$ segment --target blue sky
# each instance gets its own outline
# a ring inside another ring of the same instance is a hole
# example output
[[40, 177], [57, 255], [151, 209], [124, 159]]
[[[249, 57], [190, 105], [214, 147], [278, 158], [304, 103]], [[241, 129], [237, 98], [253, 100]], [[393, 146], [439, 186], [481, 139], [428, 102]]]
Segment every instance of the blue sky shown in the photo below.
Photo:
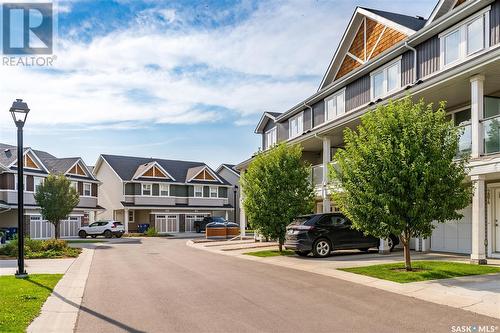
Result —
[[6, 111], [0, 113], [0, 142], [15, 143], [15, 132], [7, 111], [14, 98], [24, 98], [32, 109], [26, 127], [26, 144], [62, 157], [81, 156], [92, 166], [100, 153], [204, 161], [215, 167], [222, 163], [239, 163], [258, 149], [261, 140], [253, 131], [263, 111], [282, 112], [315, 92], [356, 5], [427, 17], [437, 0], [412, 1], [404, 0], [361, 1], [291, 0], [263, 1], [156, 1], [150, 0], [86, 1], [59, 1], [56, 5], [59, 31], [55, 53], [57, 57], [53, 68], [1, 67], [0, 103]]

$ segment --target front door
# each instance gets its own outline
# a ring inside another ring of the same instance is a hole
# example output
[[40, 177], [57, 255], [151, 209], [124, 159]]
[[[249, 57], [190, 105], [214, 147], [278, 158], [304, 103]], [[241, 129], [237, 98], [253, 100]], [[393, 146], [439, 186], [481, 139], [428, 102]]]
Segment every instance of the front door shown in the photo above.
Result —
[[495, 252], [500, 253], [500, 189], [495, 189], [495, 215], [493, 221], [493, 230], [494, 244], [495, 246], [493, 250]]

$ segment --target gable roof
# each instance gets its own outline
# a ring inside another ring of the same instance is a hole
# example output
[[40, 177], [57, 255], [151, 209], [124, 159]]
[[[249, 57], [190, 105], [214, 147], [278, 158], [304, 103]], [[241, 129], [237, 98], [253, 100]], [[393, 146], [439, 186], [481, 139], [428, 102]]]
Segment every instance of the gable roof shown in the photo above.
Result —
[[[398, 39], [394, 40], [394, 43], [401, 41], [403, 37], [407, 37], [413, 34], [424, 26], [426, 21], [420, 17], [414, 17], [402, 14], [361, 7], [356, 8], [344, 33], [318, 89], [319, 91], [337, 79], [337, 74], [346, 60], [350, 62], [349, 67], [356, 68], [377, 57], [380, 52], [371, 57], [373, 52], [377, 46], [380, 39], [376, 40], [375, 46], [371, 50], [367, 50], [367, 40], [366, 36], [369, 32], [366, 26], [368, 21], [384, 26], [384, 31], [381, 32], [379, 39], [384, 33], [385, 29], [389, 29], [392, 34], [399, 34]], [[364, 47], [363, 57], [355, 57], [350, 51], [357, 36], [363, 39]], [[364, 32], [360, 29], [364, 26]], [[362, 36], [358, 36], [361, 31]]]
[[[187, 182], [191, 183], [192, 182], [201, 182], [205, 181], [209, 182], [218, 181], [222, 182], [221, 178], [219, 178], [217, 174], [206, 165], [204, 165], [200, 167], [196, 167], [188, 169], [186, 179], [187, 177]], [[205, 169], [214, 179], [215, 180], [207, 180], [195, 179], [198, 175], [202, 173]]]
[[[165, 176], [166, 178], [163, 179], [170, 179], [174, 181], [175, 181], [175, 178], [170, 175], [167, 170], [166, 170], [156, 161], [152, 161], [147, 163], [143, 164], [138, 167], [136, 172], [133, 177], [133, 179], [138, 179], [142, 177], [146, 178], [151, 178], [151, 177], [143, 175], [152, 168], [155, 167], [159, 169]], [[153, 177], [152, 178], [156, 178], [157, 177]]]
[[[187, 177], [189, 169], [198, 169], [200, 171], [205, 167], [215, 174], [215, 172], [208, 167], [205, 163], [186, 161], [149, 158], [103, 154], [98, 159], [104, 159], [120, 178], [124, 181], [132, 181], [137, 170], [142, 165], [153, 162], [157, 162], [164, 170], [168, 170], [173, 179], [166, 179], [165, 182], [178, 183], [187, 183], [188, 177]], [[226, 185], [230, 185], [227, 181], [221, 178], [215, 183]], [[214, 184], [214, 182], [204, 182], [208, 184]], [[100, 164], [98, 160], [96, 167]], [[204, 181], [196, 181], [202, 183]]]
[[219, 172], [224, 168], [232, 172], [238, 176], [238, 177], [240, 176], [240, 172], [234, 168], [237, 166], [233, 164], [228, 164], [224, 163], [220, 165], [216, 170], [217, 173], [221, 173]]
[[257, 126], [255, 130], [255, 133], [262, 133], [264, 128], [267, 123], [267, 120], [272, 120], [273, 122], [277, 120], [275, 119], [280, 116], [283, 113], [273, 112], [267, 112], [267, 111], [263, 113]]
[[465, 2], [464, 0], [439, 0], [438, 2], [431, 13], [428, 20], [427, 19], [427, 24], [429, 24], [438, 19], [453, 9], [457, 6]]

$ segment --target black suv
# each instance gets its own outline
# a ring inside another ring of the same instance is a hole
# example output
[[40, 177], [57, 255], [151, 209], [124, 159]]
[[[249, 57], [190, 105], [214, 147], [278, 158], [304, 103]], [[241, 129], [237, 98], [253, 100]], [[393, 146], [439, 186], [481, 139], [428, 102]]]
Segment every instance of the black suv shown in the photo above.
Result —
[[209, 217], [204, 217], [203, 220], [195, 221], [194, 224], [195, 231], [198, 233], [204, 232], [206, 228], [206, 225], [210, 223], [215, 222], [225, 223], [227, 221], [222, 217], [217, 217], [207, 216]]
[[[341, 249], [358, 249], [366, 252], [371, 248], [379, 246], [379, 239], [371, 236], [364, 235], [363, 232], [354, 229], [350, 220], [340, 213], [327, 213], [301, 216], [295, 219], [291, 224], [287, 226], [286, 239], [284, 245], [286, 249], [294, 250], [299, 256], [307, 256], [311, 251], [315, 257], [326, 257], [330, 255], [331, 251]], [[388, 239], [390, 251], [400, 242], [396, 236], [391, 236], [389, 240]]]

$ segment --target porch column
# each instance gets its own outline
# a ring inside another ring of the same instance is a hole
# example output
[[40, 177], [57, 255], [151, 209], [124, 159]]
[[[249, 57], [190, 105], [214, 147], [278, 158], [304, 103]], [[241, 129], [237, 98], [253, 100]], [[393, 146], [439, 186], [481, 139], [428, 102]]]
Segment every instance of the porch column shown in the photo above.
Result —
[[481, 121], [483, 117], [484, 99], [484, 82], [485, 78], [484, 75], [476, 75], [470, 78], [471, 86], [471, 121], [472, 143], [472, 147], [471, 158], [478, 158], [484, 152], [483, 143], [483, 134]]
[[428, 252], [429, 250], [429, 239], [427, 238], [422, 238], [421, 243], [421, 249], [419, 249], [423, 252]]
[[330, 198], [328, 194], [328, 166], [331, 161], [331, 141], [330, 137], [323, 137], [322, 158], [322, 165], [323, 163], [322, 172], [322, 180], [323, 178], [322, 187], [323, 209], [323, 213], [328, 213], [331, 211], [331, 207]]
[[124, 225], [125, 233], [128, 233], [129, 214], [129, 209], [125, 208], [127, 209], [124, 209]]
[[470, 177], [474, 185], [472, 204], [472, 242], [471, 263], [482, 264], [486, 264], [487, 262], [486, 258], [485, 243], [486, 232], [485, 227], [485, 180], [483, 175], [474, 175]]
[[228, 221], [228, 212], [226, 209], [225, 214], [225, 220]]
[[379, 248], [379, 253], [382, 254], [389, 254], [390, 252], [389, 244], [388, 243], [386, 239], [380, 239]]

